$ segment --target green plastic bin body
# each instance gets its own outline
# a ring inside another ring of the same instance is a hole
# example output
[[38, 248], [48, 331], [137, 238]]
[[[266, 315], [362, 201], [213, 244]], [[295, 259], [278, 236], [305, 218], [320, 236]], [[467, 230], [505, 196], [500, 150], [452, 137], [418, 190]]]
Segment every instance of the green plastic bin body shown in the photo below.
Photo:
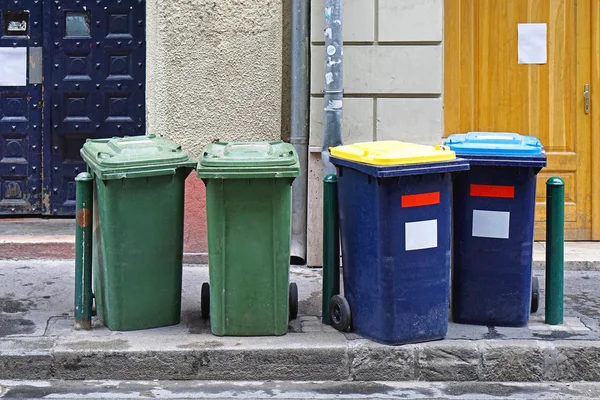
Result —
[[182, 272], [184, 183], [193, 166], [187, 154], [179, 147], [166, 139], [153, 136], [140, 137], [91, 140], [85, 143], [81, 153], [90, 171], [95, 174], [94, 203], [93, 256], [94, 288], [97, 313], [105, 326], [112, 330], [122, 331], [155, 328], [180, 323]]
[[197, 167], [197, 175], [206, 183], [210, 287], [210, 320], [212, 333], [219, 336], [251, 336], [282, 335], [287, 332], [289, 309], [288, 298], [291, 215], [291, 184], [299, 172], [298, 158], [292, 146], [283, 142], [253, 143], [214, 143], [206, 147]]

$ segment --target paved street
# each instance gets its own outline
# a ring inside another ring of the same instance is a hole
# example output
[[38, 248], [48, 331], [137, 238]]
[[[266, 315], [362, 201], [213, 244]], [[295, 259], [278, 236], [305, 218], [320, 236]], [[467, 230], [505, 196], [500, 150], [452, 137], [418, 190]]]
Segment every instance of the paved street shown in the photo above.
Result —
[[441, 399], [448, 400], [495, 399], [535, 400], [566, 399], [600, 399], [600, 383], [454, 383], [396, 382], [246, 382], [192, 381], [138, 381], [132, 382], [110, 381], [38, 381], [34, 382], [0, 381], [0, 399], [41, 399], [45, 398], [76, 399], [203, 399], [322, 399]]

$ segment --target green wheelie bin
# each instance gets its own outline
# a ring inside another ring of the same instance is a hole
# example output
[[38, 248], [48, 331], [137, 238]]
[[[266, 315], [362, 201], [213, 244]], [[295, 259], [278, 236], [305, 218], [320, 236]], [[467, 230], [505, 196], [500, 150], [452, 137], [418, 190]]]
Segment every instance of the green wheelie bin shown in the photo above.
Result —
[[92, 263], [95, 301], [97, 314], [107, 328], [119, 331], [135, 330], [174, 325], [180, 323], [183, 244], [184, 187], [185, 180], [196, 164], [181, 147], [166, 138], [149, 135], [145, 136], [88, 140], [81, 150], [81, 154], [95, 180], [93, 203], [93, 252]]
[[298, 158], [292, 145], [282, 142], [240, 142], [236, 143], [212, 143], [205, 147], [197, 165], [197, 176], [203, 179], [206, 186], [206, 204], [208, 225], [209, 275], [210, 285], [204, 282], [201, 293], [201, 309], [204, 319], [209, 317], [212, 333], [219, 336], [263, 336], [282, 335], [287, 333], [289, 318], [296, 318], [298, 301], [296, 284], [289, 284], [290, 232], [291, 226], [291, 184], [300, 172]]

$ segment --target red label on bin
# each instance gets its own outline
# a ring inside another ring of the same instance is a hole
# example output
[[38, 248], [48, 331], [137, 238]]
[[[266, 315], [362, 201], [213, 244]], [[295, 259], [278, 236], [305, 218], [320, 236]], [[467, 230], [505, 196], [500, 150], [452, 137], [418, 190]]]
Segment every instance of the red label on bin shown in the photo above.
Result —
[[483, 185], [478, 185], [472, 184], [470, 187], [470, 197], [481, 197], [504, 198], [514, 198], [514, 193], [515, 189], [514, 186]]
[[440, 192], [431, 192], [429, 193], [418, 194], [410, 195], [403, 195], [401, 198], [401, 202], [402, 208], [418, 207], [431, 205], [440, 204]]

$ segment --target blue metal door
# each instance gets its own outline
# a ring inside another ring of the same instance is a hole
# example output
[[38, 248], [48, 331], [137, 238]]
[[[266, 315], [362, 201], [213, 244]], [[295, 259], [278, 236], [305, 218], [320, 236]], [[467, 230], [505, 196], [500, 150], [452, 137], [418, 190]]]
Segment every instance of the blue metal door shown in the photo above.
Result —
[[0, 215], [36, 214], [73, 215], [75, 202], [74, 177], [85, 168], [78, 151], [87, 138], [95, 138], [145, 134], [145, 0], [1, 0], [0, 5]]
[[46, 53], [45, 78], [45, 104], [48, 111], [47, 142], [44, 167], [47, 172], [44, 176], [44, 185], [49, 194], [49, 208], [47, 212], [53, 215], [73, 215], [75, 205], [75, 190], [74, 177], [86, 168], [78, 152], [87, 138], [141, 135], [145, 133], [145, 0], [54, 0], [46, 1], [48, 26], [44, 41], [44, 49]]
[[0, 4], [0, 190], [0, 215], [42, 213], [42, 187], [41, 183], [42, 169], [42, 94], [41, 51], [43, 32], [43, 6], [40, 0], [3, 0]]

